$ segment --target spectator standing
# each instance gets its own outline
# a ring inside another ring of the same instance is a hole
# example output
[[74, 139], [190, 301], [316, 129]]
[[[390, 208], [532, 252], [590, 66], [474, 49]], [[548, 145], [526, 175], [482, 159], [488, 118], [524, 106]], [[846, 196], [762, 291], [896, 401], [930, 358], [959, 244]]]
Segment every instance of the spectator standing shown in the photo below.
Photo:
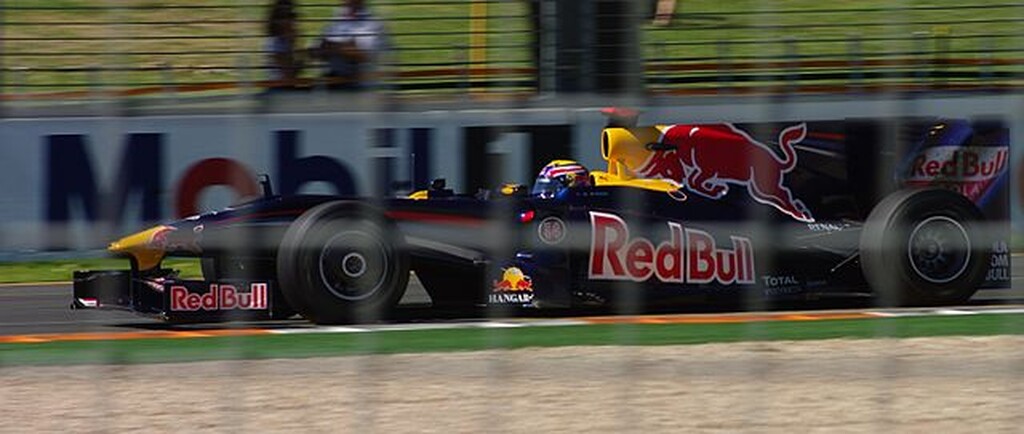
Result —
[[325, 76], [328, 80], [328, 88], [335, 90], [362, 90], [368, 88], [375, 79], [377, 60], [386, 47], [386, 37], [383, 24], [372, 15], [366, 7], [363, 0], [345, 0], [336, 17], [325, 28], [317, 52], [327, 63]]
[[297, 51], [297, 36], [296, 25], [298, 17], [292, 0], [275, 0], [269, 11], [267, 21], [267, 31], [268, 35], [265, 50], [269, 58], [269, 78], [274, 83], [270, 86], [270, 90], [285, 90], [297, 88], [297, 80], [302, 71], [304, 60], [301, 52]]
[[675, 12], [676, 6], [676, 0], [655, 0], [653, 6], [654, 18], [653, 16], [652, 24], [656, 26], [666, 26], [670, 24]]

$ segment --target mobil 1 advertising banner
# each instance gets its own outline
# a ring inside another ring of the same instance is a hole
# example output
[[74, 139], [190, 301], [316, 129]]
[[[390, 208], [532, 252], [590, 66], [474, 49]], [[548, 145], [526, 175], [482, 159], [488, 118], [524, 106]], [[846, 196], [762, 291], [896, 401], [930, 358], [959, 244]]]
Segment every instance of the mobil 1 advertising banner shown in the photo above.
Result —
[[[133, 118], [72, 118], [0, 119], [0, 234], [0, 258], [21, 257], [38, 251], [104, 248], [111, 240], [161, 221], [177, 219], [227, 206], [262, 193], [258, 175], [269, 174], [275, 194], [311, 193], [374, 197], [402, 194], [428, 186], [433, 178], [445, 177], [448, 186], [463, 193], [509, 181], [527, 182], [544, 161], [573, 155], [574, 128], [565, 112], [508, 116], [489, 112], [457, 115], [447, 112], [438, 114], [355, 114], [351, 113], [182, 116], [152, 116]], [[595, 112], [596, 125], [587, 128], [596, 139], [600, 132], [600, 116]]]
[[309, 116], [207, 116], [187, 117], [109, 118], [10, 120], [0, 121], [0, 183], [5, 191], [0, 197], [0, 243], [5, 251], [57, 249], [100, 248], [116, 236], [139, 230], [144, 225], [218, 208], [261, 193], [258, 174], [269, 174], [277, 193], [288, 194], [311, 192], [351, 195], [365, 192], [369, 174], [365, 170], [370, 132], [356, 119]]

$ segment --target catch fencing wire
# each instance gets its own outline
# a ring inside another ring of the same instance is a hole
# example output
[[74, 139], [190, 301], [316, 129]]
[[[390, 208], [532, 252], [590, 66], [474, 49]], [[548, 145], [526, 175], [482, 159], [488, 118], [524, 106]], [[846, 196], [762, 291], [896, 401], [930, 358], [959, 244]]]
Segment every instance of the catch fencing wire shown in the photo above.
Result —
[[[368, 394], [372, 399], [376, 387], [381, 387], [368, 379], [383, 369], [387, 369], [382, 362], [387, 358], [383, 356], [373, 356], [362, 359], [364, 363], [359, 366], [359, 370], [367, 375], [359, 377], [367, 379], [358, 383], [351, 391], [339, 392], [346, 395], [350, 393], [359, 395]], [[771, 375], [771, 367], [776, 362], [766, 353], [759, 353], [758, 357], [751, 357], [750, 379], [766, 374]], [[499, 354], [495, 354], [491, 373], [494, 379], [489, 385], [497, 389], [501, 388], [500, 374], [508, 371], [511, 366], [515, 364], [515, 358], [506, 358]], [[355, 429], [373, 428], [373, 399], [359, 400], [359, 406], [363, 409], [357, 413], [361, 416], [352, 422]], [[621, 375], [626, 376], [635, 371], [638, 361], [637, 356], [631, 355], [622, 359]], [[748, 403], [747, 396], [736, 396], [741, 407], [747, 407], [744, 402], [756, 407], [750, 413], [748, 420], [752, 420], [756, 415], [762, 414], [771, 409], [762, 407], [758, 404]], [[626, 408], [635, 401], [629, 388], [624, 386], [620, 393], [626, 406], [621, 407], [624, 413], [622, 417], [628, 420], [630, 414]], [[770, 101], [764, 101], [767, 113], [764, 120], [772, 120], [786, 118], [785, 114], [776, 113], [784, 108], [774, 109]], [[880, 366], [880, 373], [887, 376], [891, 375], [898, 376], [901, 372], [898, 365], [894, 363]], [[621, 343], [627, 344], [632, 342], [633, 329], [627, 326], [622, 326], [619, 330]], [[882, 393], [883, 400], [879, 404], [881, 414], [886, 414], [894, 404], [889, 394]], [[362, 343], [366, 349], [371, 351], [377, 347], [376, 333], [368, 333]], [[228, 373], [239, 379], [244, 363], [229, 363]], [[501, 347], [507, 335], [496, 329], [493, 336], [496, 347]], [[229, 385], [220, 391], [225, 395], [221, 399], [232, 399], [233, 391]], [[886, 326], [880, 323], [879, 336], [887, 336], [893, 331]], [[748, 331], [750, 335], [757, 336], [761, 333], [759, 325], [753, 324]], [[624, 285], [623, 291], [633, 291], [629, 294], [636, 294], [638, 288], [633, 285]], [[626, 304], [621, 307], [623, 312], [633, 312], [636, 310], [630, 304]], [[770, 402], [767, 396], [759, 396], [750, 402]], [[488, 395], [495, 401], [501, 401], [501, 391]], [[229, 344], [228, 351], [240, 351], [241, 347], [234, 344]], [[749, 309], [758, 310], [761, 306], [751, 301]], [[105, 395], [111, 390], [104, 390], [100, 389], [99, 397]], [[498, 426], [511, 422], [499, 418]], [[119, 360], [117, 354], [111, 354], [111, 361]], [[907, 112], [912, 113], [915, 106], [911, 104]], [[885, 425], [893, 421], [887, 419], [881, 421]], [[115, 370], [112, 366], [109, 371], [102, 372], [108, 374]], [[100, 81], [101, 88], [107, 81]], [[105, 351], [100, 345], [97, 351]], [[895, 361], [895, 352], [890, 359]], [[759, 366], [768, 366], [763, 371]], [[251, 135], [243, 132], [242, 135]], [[244, 129], [249, 127], [239, 126]], [[306, 414], [311, 417], [316, 415]]]
[[9, 92], [9, 88], [8, 77], [4, 53], [6, 52], [6, 11], [7, 9], [6, 0], [0, 0], [0, 119], [5, 118], [5, 100], [2, 96]]

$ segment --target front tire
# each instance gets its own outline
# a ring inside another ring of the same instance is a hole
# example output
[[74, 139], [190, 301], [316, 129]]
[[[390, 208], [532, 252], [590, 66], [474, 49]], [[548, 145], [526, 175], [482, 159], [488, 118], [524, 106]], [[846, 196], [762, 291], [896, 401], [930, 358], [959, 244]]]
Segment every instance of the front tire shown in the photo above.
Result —
[[287, 301], [304, 317], [317, 324], [331, 324], [375, 321], [389, 315], [405, 292], [409, 277], [409, 260], [401, 233], [379, 213], [368, 206], [355, 202], [331, 202], [310, 209], [293, 222], [285, 234], [278, 252], [277, 265], [278, 280]]
[[887, 197], [876, 206], [865, 223], [860, 240], [861, 264], [865, 277], [883, 306], [923, 305], [927, 306], [959, 304], [967, 301], [984, 281], [991, 253], [983, 227], [984, 217], [974, 204], [961, 195], [947, 190], [932, 189], [899, 191]]

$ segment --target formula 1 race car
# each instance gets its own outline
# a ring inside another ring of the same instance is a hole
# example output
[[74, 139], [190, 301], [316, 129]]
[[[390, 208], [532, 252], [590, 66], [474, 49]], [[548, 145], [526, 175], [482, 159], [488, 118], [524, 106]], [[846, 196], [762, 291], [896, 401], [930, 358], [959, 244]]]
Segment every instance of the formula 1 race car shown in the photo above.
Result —
[[[668, 305], [728, 297], [810, 298], [833, 294], [873, 294], [883, 303], [893, 305], [957, 304], [969, 299], [979, 287], [1006, 285], [1008, 279], [991, 259], [1005, 244], [988, 228], [994, 220], [981, 211], [1005, 179], [1007, 147], [1000, 128], [953, 120], [915, 121], [910, 150], [904, 150], [903, 166], [893, 164], [897, 180], [864, 163], [879, 151], [835, 132], [837, 128], [799, 123], [748, 128], [731, 124], [684, 124], [638, 127], [630, 113], [611, 112], [612, 122], [601, 132], [600, 151], [608, 170], [591, 171], [573, 160], [556, 160], [542, 168], [532, 188], [513, 184], [471, 194], [455, 194], [439, 179], [428, 189], [401, 198], [367, 199], [320, 195], [274, 196], [269, 179], [263, 178], [264, 197], [235, 206], [154, 227], [111, 243], [108, 251], [129, 258], [131, 270], [75, 272], [73, 308], [123, 309], [172, 321], [199, 321], [241, 318], [282, 318], [298, 314], [316, 323], [366, 322], [385, 317], [399, 304], [413, 271], [436, 307], [487, 306], [548, 309], [633, 303], [643, 306]], [[204, 280], [184, 280], [160, 265], [166, 256], [200, 257]], [[749, 132], [757, 129], [771, 139], [757, 140]]]

